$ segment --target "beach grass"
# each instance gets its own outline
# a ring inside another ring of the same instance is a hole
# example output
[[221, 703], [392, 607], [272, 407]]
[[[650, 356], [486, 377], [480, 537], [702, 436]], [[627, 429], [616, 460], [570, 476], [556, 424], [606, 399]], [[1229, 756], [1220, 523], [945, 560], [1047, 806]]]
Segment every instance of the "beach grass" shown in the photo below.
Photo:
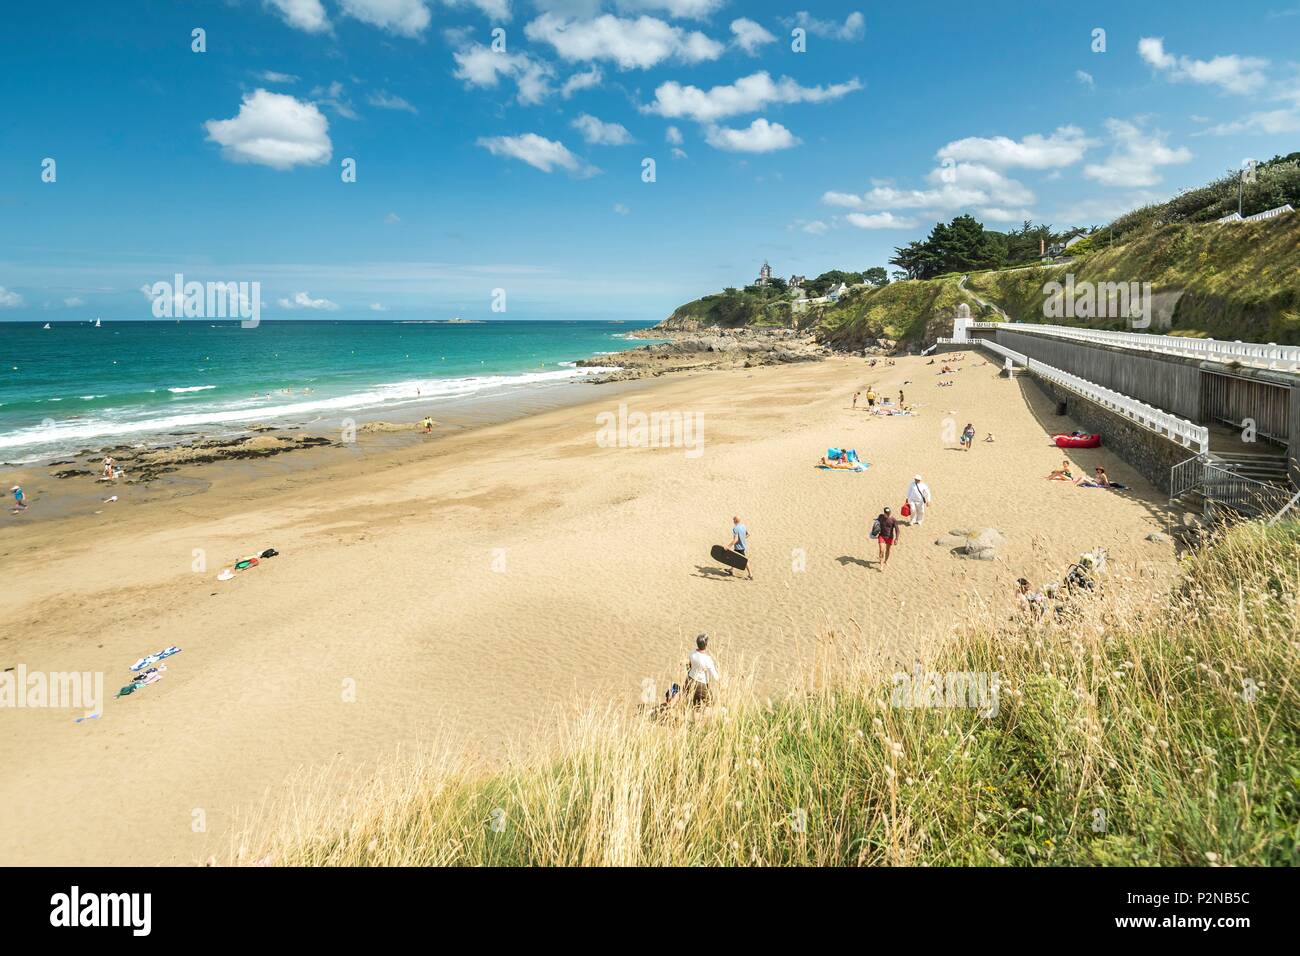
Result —
[[682, 705], [655, 719], [631, 708], [593, 707], [571, 723], [553, 755], [492, 772], [478, 771], [451, 755], [397, 757], [343, 800], [310, 789], [285, 791], [235, 838], [227, 862], [284, 865], [1286, 865], [1300, 864], [1300, 698], [1297, 685], [1300, 524], [1242, 524], [1186, 558], [1176, 586], [1155, 599], [1115, 578], [1038, 619], [1004, 608], [974, 613], [923, 667], [927, 673], [997, 674], [994, 700], [948, 696], [939, 707], [896, 691], [902, 680], [851, 636], [830, 634], [787, 694], [768, 700], [748, 680], [731, 678], [714, 707], [697, 713]]

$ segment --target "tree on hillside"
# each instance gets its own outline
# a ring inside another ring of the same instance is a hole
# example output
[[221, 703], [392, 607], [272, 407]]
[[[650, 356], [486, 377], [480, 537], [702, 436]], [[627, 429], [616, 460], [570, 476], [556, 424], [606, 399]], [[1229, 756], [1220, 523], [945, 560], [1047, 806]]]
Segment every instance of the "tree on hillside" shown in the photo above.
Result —
[[863, 281], [870, 283], [875, 286], [880, 287], [887, 285], [890, 281], [886, 270], [882, 267], [877, 266], [869, 268], [862, 273]]
[[823, 296], [842, 282], [848, 285], [853, 285], [863, 281], [862, 273], [846, 272], [839, 270], [831, 270], [820, 275], [813, 279], [806, 282], [805, 287], [810, 297], [818, 297]]

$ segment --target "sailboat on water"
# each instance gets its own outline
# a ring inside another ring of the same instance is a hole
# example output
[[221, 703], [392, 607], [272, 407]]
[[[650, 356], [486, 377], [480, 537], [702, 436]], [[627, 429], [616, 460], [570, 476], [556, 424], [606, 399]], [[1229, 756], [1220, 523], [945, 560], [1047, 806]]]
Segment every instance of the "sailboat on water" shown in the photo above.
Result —
[[49, 330], [51, 329], [51, 325], [47, 322], [43, 327], [44, 330]]
[[101, 326], [101, 321], [98, 317], [95, 321], [94, 326], [96, 328], [100, 328]]

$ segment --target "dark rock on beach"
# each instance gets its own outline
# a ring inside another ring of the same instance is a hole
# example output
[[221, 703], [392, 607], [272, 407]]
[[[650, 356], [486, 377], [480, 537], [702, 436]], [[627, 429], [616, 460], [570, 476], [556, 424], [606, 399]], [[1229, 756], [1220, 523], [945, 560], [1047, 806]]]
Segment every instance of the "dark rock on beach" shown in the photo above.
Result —
[[579, 367], [619, 366], [619, 371], [588, 377], [585, 381], [595, 384], [659, 376], [666, 373], [724, 368], [750, 368], [768, 365], [823, 360], [831, 351], [820, 345], [809, 335], [788, 329], [755, 330], [737, 329], [675, 332], [656, 329], [654, 335], [670, 340], [576, 362]]

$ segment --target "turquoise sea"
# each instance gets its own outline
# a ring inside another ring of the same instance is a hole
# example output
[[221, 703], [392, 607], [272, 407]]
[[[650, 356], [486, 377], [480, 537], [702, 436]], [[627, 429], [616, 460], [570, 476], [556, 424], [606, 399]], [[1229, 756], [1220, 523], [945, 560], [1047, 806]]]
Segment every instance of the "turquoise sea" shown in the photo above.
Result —
[[498, 321], [464, 325], [409, 321], [265, 321], [248, 330], [235, 321], [103, 321], [99, 328], [88, 322], [0, 323], [0, 461], [19, 463], [48, 459], [105, 445], [176, 440], [179, 434], [236, 432], [252, 424], [291, 425], [351, 416], [360, 421], [383, 419], [391, 410], [416, 405], [436, 417], [439, 402], [570, 382], [600, 370], [575, 368], [573, 362], [630, 347], [625, 334], [654, 323], [583, 321]]

